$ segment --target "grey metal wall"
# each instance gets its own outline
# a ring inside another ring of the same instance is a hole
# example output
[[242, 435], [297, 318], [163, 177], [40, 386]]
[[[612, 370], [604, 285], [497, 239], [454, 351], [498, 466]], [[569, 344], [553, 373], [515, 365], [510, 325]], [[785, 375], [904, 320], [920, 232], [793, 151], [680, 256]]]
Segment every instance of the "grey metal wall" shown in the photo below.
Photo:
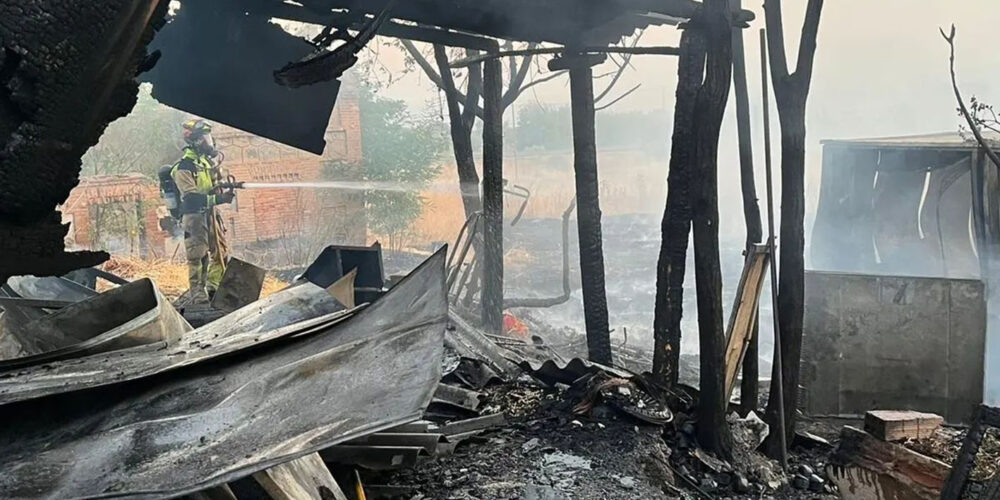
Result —
[[839, 144], [826, 144], [823, 148], [823, 165], [820, 196], [810, 241], [810, 268], [824, 271], [853, 272], [887, 275], [974, 278], [981, 277], [980, 261], [974, 241], [976, 225], [973, 219], [973, 169], [976, 151], [911, 148], [878, 148]]
[[986, 332], [986, 306], [983, 282], [976, 280], [887, 276], [806, 271], [805, 333], [802, 357], [802, 382], [805, 392], [804, 410], [813, 415], [861, 414], [870, 409], [914, 409], [942, 414], [949, 422], [968, 421], [974, 408], [983, 398], [984, 355]]

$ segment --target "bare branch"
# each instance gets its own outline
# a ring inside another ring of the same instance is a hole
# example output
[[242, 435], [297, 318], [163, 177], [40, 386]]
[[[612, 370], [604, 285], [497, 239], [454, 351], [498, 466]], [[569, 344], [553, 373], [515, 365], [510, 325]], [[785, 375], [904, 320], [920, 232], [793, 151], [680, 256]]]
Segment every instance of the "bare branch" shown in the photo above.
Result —
[[765, 20], [767, 32], [768, 50], [772, 76], [772, 80], [776, 83], [785, 81], [789, 77], [789, 72], [784, 44], [782, 13], [781, 0], [764, 0]]
[[[534, 55], [530, 53], [523, 58], [519, 71], [514, 60], [516, 56], [511, 56], [511, 68], [510, 83], [502, 99], [502, 107], [505, 108], [510, 106], [521, 92], [521, 88], [528, 74]], [[528, 45], [528, 50], [534, 50], [537, 46], [536, 42]]]
[[[474, 125], [478, 109], [478, 116], [482, 117], [482, 109], [479, 104], [480, 95], [482, 94], [483, 82], [482, 64], [475, 64], [468, 68], [468, 77], [467, 96], [463, 99], [464, 105], [464, 109], [462, 115], [463, 124], [468, 132], [471, 132]], [[466, 54], [467, 57], [478, 55], [479, 51], [467, 49]]]
[[567, 70], [561, 70], [530, 82], [519, 87], [511, 98], [510, 102], [513, 103], [526, 90], [534, 86], [557, 78], [567, 73]]
[[[414, 60], [422, 69], [431, 81], [439, 88], [446, 91], [444, 81], [438, 71], [436, 71], [427, 59], [415, 46], [410, 40], [400, 39], [401, 43]], [[464, 106], [468, 106], [469, 100], [466, 94], [456, 88], [454, 91], [457, 96], [460, 103]], [[482, 108], [478, 103], [478, 95], [476, 101], [472, 106], [477, 117], [482, 118], [483, 114]], [[450, 68], [441, 72], [447, 72], [450, 79]], [[452, 79], [452, 87], [454, 87], [454, 83]]]
[[637, 84], [637, 85], [609, 103], [595, 108], [595, 112], [603, 110], [608, 108], [612, 106], [625, 98], [634, 92], [641, 87], [641, 84]]
[[[600, 102], [613, 88], [628, 66], [632, 54], [623, 54], [624, 61], [619, 67], [618, 71], [604, 90], [594, 99], [595, 103]], [[635, 39], [630, 47], [635, 48], [641, 38], [642, 34], [641, 32]]]
[[950, 34], [945, 33], [941, 28], [941, 34], [950, 46], [950, 73], [954, 93], [959, 105], [959, 109], [966, 121], [979, 145], [990, 159], [996, 166], [1000, 167], [1000, 159], [985, 140], [980, 129], [976, 124], [974, 119], [970, 114], [959, 89], [955, 69], [955, 46], [956, 28], [952, 24]]
[[440, 88], [444, 89], [444, 85], [440, 75], [438, 73], [431, 65], [427, 59], [415, 46], [412, 41], [404, 39], [399, 40], [408, 53], [421, 68], [432, 82]]
[[824, 0], [809, 0], [805, 16], [798, 52], [798, 59], [794, 75], [796, 79], [803, 80], [802, 85], [809, 86], [813, 72], [813, 65], [815, 57], [819, 24]]

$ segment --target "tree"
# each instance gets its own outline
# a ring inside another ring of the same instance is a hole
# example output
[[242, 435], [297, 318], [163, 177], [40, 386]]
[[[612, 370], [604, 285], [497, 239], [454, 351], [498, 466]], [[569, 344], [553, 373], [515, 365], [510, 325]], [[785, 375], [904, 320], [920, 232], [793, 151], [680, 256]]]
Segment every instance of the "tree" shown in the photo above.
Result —
[[942, 35], [950, 47], [950, 73], [953, 90], [958, 106], [959, 115], [963, 117], [969, 130], [980, 147], [996, 166], [1000, 168], [1000, 158], [994, 150], [995, 145], [990, 143], [983, 134], [985, 129], [996, 134], [1000, 134], [1000, 119], [994, 110], [993, 106], [981, 101], [974, 96], [970, 100], [970, 105], [966, 105], [958, 85], [955, 69], [955, 45], [956, 29], [953, 24], [949, 35], [941, 30]]
[[137, 104], [128, 115], [113, 122], [107, 127], [99, 142], [82, 157], [82, 175], [115, 175], [127, 173], [141, 173], [149, 177], [154, 177], [157, 170], [162, 166], [176, 162], [182, 143], [180, 126], [186, 117], [185, 113], [158, 103], [151, 95], [151, 85], [145, 83], [139, 87]]
[[434, 117], [413, 116], [403, 101], [387, 98], [378, 94], [376, 89], [363, 84], [360, 90], [361, 129], [363, 158], [363, 174], [366, 180], [399, 183], [409, 188], [404, 191], [370, 191], [366, 193], [366, 212], [370, 227], [376, 233], [389, 238], [389, 248], [399, 247], [401, 235], [421, 213], [423, 202], [417, 189], [427, 184], [437, 177], [440, 171], [439, 161], [446, 147], [444, 134]]
[[[476, 118], [483, 118], [482, 95], [482, 63], [473, 64], [462, 70], [452, 69], [450, 64], [456, 58], [454, 51], [451, 55], [445, 46], [436, 44], [432, 46], [434, 64], [409, 40], [400, 40], [401, 44], [411, 59], [444, 94], [448, 110], [451, 137], [461, 189], [463, 194], [463, 203], [467, 217], [480, 210], [482, 205], [479, 195], [479, 178], [474, 161], [472, 133]], [[512, 105], [525, 91], [534, 86], [563, 76], [567, 71], [556, 71], [543, 76], [538, 76], [539, 70], [532, 72], [532, 67], [540, 62], [531, 54], [506, 57], [505, 77], [506, 89], [502, 90], [501, 111]], [[614, 71], [594, 78], [610, 78], [610, 81], [595, 99], [596, 104], [608, 97], [629, 64], [631, 55], [625, 55], [620, 60], [612, 59], [618, 68]], [[539, 45], [532, 43], [516, 47], [513, 42], [505, 41], [499, 48], [505, 51], [520, 49], [532, 50]], [[617, 97], [598, 109], [605, 109], [636, 90], [637, 86]], [[471, 57], [482, 55], [479, 51], [464, 48], [464, 56]], [[464, 91], [456, 82], [456, 76], [465, 76], [465, 86]], [[637, 44], [641, 36], [641, 31], [632, 41], [633, 47]]]
[[[434, 65], [432, 66], [427, 57], [410, 40], [401, 40], [402, 45], [411, 59], [444, 94], [448, 112], [451, 137], [466, 217], [482, 210], [482, 204], [479, 192], [479, 177], [475, 164], [472, 134], [476, 118], [483, 118], [483, 109], [480, 103], [483, 87], [483, 69], [481, 63], [472, 64], [465, 69], [466, 84], [464, 91], [456, 84], [455, 75], [463, 73], [450, 68], [451, 59], [445, 46], [438, 44], [432, 46]], [[525, 84], [533, 59], [532, 55], [520, 57], [509, 57], [507, 69], [507, 87], [501, 98], [501, 110], [506, 109], [529, 87], [559, 76], [561, 72]], [[464, 53], [468, 58], [480, 55], [479, 51], [465, 49]], [[504, 48], [513, 48], [513, 43], [507, 42]], [[536, 44], [529, 44], [532, 49]]]
[[[780, 379], [783, 390], [786, 441], [790, 442], [794, 432], [797, 403], [804, 311], [804, 228], [805, 112], [816, 49], [816, 43], [823, 0], [809, 0], [802, 29], [795, 72], [790, 74], [785, 53], [781, 0], [765, 0], [764, 4], [771, 75], [781, 132], [781, 207], [778, 298], [777, 318], [780, 336], [776, 341], [781, 349], [782, 373], [773, 373], [766, 413], [767, 421], [773, 430], [779, 428], [777, 395]], [[776, 458], [783, 454], [778, 432], [771, 432], [764, 446], [769, 456]]]
[[732, 458], [732, 437], [725, 417], [727, 404], [724, 386], [724, 356], [726, 343], [722, 314], [722, 288], [718, 226], [718, 144], [732, 77], [731, 22], [727, 0], [706, 0], [700, 10], [685, 27], [681, 43], [674, 137], [668, 182], [668, 198], [663, 221], [661, 248], [657, 277], [657, 306], [654, 327], [655, 340], [654, 373], [660, 378], [676, 382], [678, 367], [682, 289], [689, 233], [693, 231], [700, 354], [700, 393], [697, 419], [699, 444], [727, 460]]

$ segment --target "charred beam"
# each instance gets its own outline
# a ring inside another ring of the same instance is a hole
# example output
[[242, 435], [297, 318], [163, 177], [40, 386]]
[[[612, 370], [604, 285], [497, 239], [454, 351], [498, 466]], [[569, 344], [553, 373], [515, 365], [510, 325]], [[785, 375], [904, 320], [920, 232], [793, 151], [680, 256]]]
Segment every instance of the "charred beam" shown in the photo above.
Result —
[[484, 62], [483, 94], [484, 102], [483, 154], [483, 186], [484, 228], [482, 312], [483, 325], [487, 332], [499, 334], [502, 330], [503, 286], [503, 161], [502, 152], [503, 146], [502, 127], [502, 67], [499, 58]]
[[[546, 54], [562, 54], [567, 52], [567, 47], [542, 47], [503, 51], [495, 53], [489, 53], [457, 60], [451, 63], [451, 68], [459, 68], [475, 64], [493, 58], [498, 58]], [[666, 46], [648, 47], [615, 47], [588, 47], [574, 50], [574, 54], [584, 53], [591, 54], [605, 54], [612, 53], [642, 55], [679, 55], [679, 48]]]
[[605, 285], [603, 249], [595, 132], [595, 112], [592, 70], [588, 60], [583, 60], [570, 67], [570, 77], [575, 179], [577, 196], [578, 228], [581, 273], [589, 358], [594, 361], [606, 364], [612, 364], [612, 357]]
[[693, 167], [695, 100], [702, 83], [706, 55], [705, 36], [698, 30], [686, 29], [682, 34], [680, 45], [682, 52], [678, 66], [678, 79], [669, 168], [667, 180], [668, 192], [661, 227], [661, 245], [658, 257], [656, 283], [656, 294], [654, 316], [654, 344], [653, 375], [662, 382], [674, 385], [678, 382], [681, 335], [681, 320], [683, 309], [683, 286], [691, 227], [691, 211], [690, 188]]
[[[377, 31], [378, 35], [457, 47], [486, 51], [495, 48], [495, 41], [483, 37], [454, 32], [434, 27], [403, 24], [395, 21], [389, 21], [382, 24]], [[358, 29], [362, 27], [357, 22], [356, 16], [335, 12], [323, 13], [309, 8], [299, 7], [291, 4], [283, 3], [268, 7], [267, 13], [276, 18], [342, 29]]]

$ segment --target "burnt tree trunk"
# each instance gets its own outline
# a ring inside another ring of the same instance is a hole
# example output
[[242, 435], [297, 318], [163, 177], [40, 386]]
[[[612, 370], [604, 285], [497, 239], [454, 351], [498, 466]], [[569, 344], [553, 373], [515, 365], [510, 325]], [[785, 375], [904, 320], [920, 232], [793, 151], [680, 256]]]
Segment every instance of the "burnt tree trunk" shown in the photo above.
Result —
[[612, 357], [605, 285], [603, 248], [596, 149], [594, 100], [592, 70], [587, 61], [575, 61], [570, 69], [570, 79], [575, 179], [577, 198], [578, 230], [582, 287], [589, 358], [593, 361], [606, 364], [612, 364]]
[[725, 358], [726, 343], [722, 303], [722, 281], [719, 250], [718, 177], [718, 147], [721, 128], [729, 93], [732, 74], [731, 33], [727, 0], [705, 0], [701, 17], [696, 21], [706, 33], [706, 53], [705, 78], [697, 97], [695, 109], [695, 151], [694, 155], [695, 173], [691, 188], [693, 237], [695, 250], [695, 268], [700, 354], [700, 392], [698, 410], [698, 443], [724, 460], [732, 460], [732, 439], [726, 418], [727, 398], [725, 387]]
[[[737, 125], [738, 129], [741, 187], [746, 233], [746, 252], [750, 251], [752, 245], [761, 243], [763, 236], [761, 215], [755, 185], [747, 78], [743, 34], [743, 28], [735, 27], [732, 33], [733, 80], [736, 99]], [[751, 328], [750, 337], [742, 365], [741, 394], [741, 413], [745, 415], [758, 409], [759, 389], [759, 351], [758, 346], [759, 313]], [[741, 8], [741, 0], [731, 0], [731, 12], [738, 12]]]
[[[816, 40], [823, 0], [809, 0], [803, 25], [795, 73], [789, 73], [785, 52], [780, 0], [764, 0], [771, 72], [781, 131], [781, 176], [782, 180], [778, 296], [780, 344], [782, 359], [782, 373], [772, 373], [771, 395], [777, 393], [777, 377], [781, 376], [784, 392], [785, 439], [790, 443], [794, 434], [798, 392], [804, 309], [804, 178], [805, 156], [805, 112], [816, 48]], [[766, 418], [772, 429], [777, 429], [779, 408], [775, 397], [768, 400]], [[776, 432], [770, 434], [764, 448], [771, 457], [779, 457], [781, 452]]]
[[681, 36], [678, 69], [678, 77], [669, 169], [667, 184], [668, 190], [664, 214], [661, 224], [661, 245], [657, 262], [656, 294], [654, 316], [654, 349], [653, 374], [659, 381], [673, 385], [678, 383], [683, 290], [691, 220], [690, 187], [693, 165], [695, 100], [703, 80], [703, 70], [705, 62], [705, 41], [703, 33], [696, 29], [685, 29]]
[[435, 44], [433, 50], [441, 81], [441, 87], [445, 95], [448, 110], [450, 131], [466, 219], [483, 208], [480, 193], [480, 179], [476, 169], [472, 137], [472, 132], [476, 117], [475, 112], [482, 86], [482, 64], [469, 66], [469, 85], [463, 110], [460, 94], [455, 84], [445, 46]]
[[500, 60], [495, 58], [485, 61], [483, 90], [484, 102], [483, 151], [484, 235], [482, 266], [482, 320], [484, 328], [487, 332], [500, 335], [502, 332], [503, 287], [503, 172], [502, 151], [503, 147], [502, 122], [502, 72]]

